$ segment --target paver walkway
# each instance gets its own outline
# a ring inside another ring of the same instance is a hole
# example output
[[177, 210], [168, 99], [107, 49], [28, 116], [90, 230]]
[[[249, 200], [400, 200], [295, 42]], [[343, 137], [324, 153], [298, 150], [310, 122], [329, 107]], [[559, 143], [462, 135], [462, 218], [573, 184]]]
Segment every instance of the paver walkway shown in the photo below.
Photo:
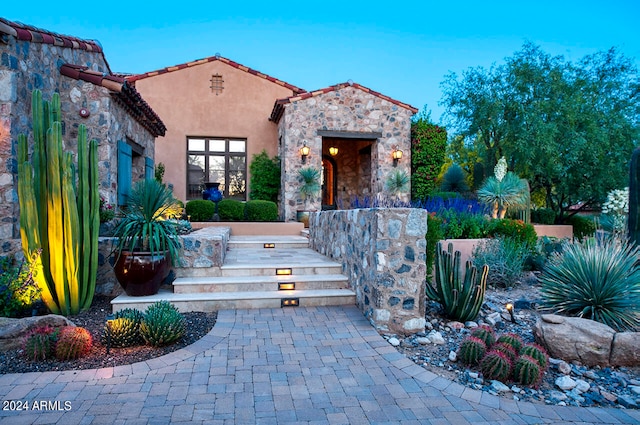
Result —
[[[513, 401], [466, 388], [422, 369], [390, 346], [371, 326], [355, 306], [220, 311], [215, 326], [209, 334], [195, 344], [160, 358], [127, 366], [94, 370], [0, 375], [0, 393], [4, 404], [0, 416], [0, 424], [155, 424], [178, 423], [201, 424], [368, 424], [372, 423], [405, 424], [640, 424], [640, 411], [616, 409], [557, 407]], [[27, 401], [31, 405], [45, 401], [50, 409], [58, 407], [64, 411], [8, 411], [8, 400]]]

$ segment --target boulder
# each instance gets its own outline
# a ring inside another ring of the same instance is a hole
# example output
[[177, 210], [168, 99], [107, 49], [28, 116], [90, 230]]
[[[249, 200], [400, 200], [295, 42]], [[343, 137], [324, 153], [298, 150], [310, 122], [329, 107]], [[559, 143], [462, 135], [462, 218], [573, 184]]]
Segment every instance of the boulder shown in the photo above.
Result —
[[17, 349], [22, 347], [24, 341], [24, 337], [30, 333], [34, 329], [43, 326], [59, 327], [66, 326], [74, 326], [76, 325], [64, 316], [49, 314], [50, 315], [21, 318], [10, 318], [0, 317], [0, 351], [5, 351]]
[[548, 314], [541, 316], [534, 328], [535, 339], [547, 349], [550, 356], [570, 362], [578, 362], [587, 366], [610, 366], [611, 349], [616, 332], [608, 326], [592, 320]]
[[621, 332], [616, 334], [615, 333], [610, 360], [612, 365], [619, 366], [640, 366], [640, 333], [636, 332]]

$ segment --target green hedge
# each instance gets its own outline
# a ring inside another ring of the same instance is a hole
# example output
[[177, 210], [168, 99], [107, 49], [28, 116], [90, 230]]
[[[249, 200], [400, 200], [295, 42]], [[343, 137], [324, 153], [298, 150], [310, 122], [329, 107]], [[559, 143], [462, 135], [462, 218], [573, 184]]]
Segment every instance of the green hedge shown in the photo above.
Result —
[[575, 239], [581, 240], [587, 237], [591, 237], [595, 235], [596, 229], [596, 224], [592, 219], [578, 215], [575, 215], [565, 219], [565, 223], [573, 225], [573, 235]]
[[555, 224], [555, 220], [556, 214], [554, 210], [549, 208], [542, 208], [536, 209], [531, 210], [531, 220], [533, 223], [545, 225], [551, 225]]
[[489, 237], [504, 237], [511, 238], [519, 242], [529, 249], [533, 249], [536, 245], [537, 241], [537, 235], [533, 226], [520, 220], [506, 219], [495, 219], [490, 221], [488, 232]]
[[262, 222], [277, 221], [278, 219], [278, 209], [276, 203], [270, 201], [258, 200], [252, 200], [246, 202], [245, 207], [245, 214], [246, 220], [251, 221], [258, 221]]
[[218, 202], [218, 214], [221, 221], [240, 221], [244, 220], [245, 216], [245, 203], [241, 201], [233, 199], [224, 199]]
[[192, 200], [188, 201], [185, 207], [186, 214], [190, 217], [190, 221], [196, 222], [201, 221], [208, 221], [212, 219], [215, 212], [215, 205], [212, 201], [206, 200]]

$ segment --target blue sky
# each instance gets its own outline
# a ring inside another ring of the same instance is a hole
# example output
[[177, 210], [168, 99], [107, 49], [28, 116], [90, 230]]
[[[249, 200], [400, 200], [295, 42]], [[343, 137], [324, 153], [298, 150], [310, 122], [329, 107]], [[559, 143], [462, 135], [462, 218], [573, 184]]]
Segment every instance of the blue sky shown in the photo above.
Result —
[[520, 49], [525, 41], [532, 41], [548, 53], [576, 61], [589, 54], [615, 47], [640, 67], [640, 2], [636, 0], [619, 0], [491, 1], [483, 2], [462, 0], [456, 2], [432, 1], [347, 1], [299, 2], [281, 1], [205, 2], [187, 0], [163, 6], [158, 2], [124, 2], [108, 3], [4, 2], [0, 8], [0, 16], [59, 33], [100, 41], [113, 72], [141, 73], [218, 54], [307, 90], [312, 90], [351, 80], [421, 109], [426, 105], [435, 121], [439, 123], [443, 110], [438, 104], [441, 97], [440, 84], [449, 70], [460, 74], [468, 68], [499, 63]]

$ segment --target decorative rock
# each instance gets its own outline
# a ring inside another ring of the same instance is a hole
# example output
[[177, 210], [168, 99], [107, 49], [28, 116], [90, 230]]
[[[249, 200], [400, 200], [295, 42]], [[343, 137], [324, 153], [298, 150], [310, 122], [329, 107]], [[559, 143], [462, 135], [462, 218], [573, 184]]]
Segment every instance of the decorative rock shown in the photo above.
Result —
[[619, 332], [621, 333], [616, 333], [613, 339], [613, 345], [611, 350], [610, 363], [616, 366], [635, 366], [640, 364], [640, 333], [636, 332]]
[[554, 390], [551, 390], [549, 394], [549, 398], [553, 401], [557, 403], [557, 402], [561, 402], [567, 399], [568, 397], [565, 393]]
[[610, 393], [606, 391], [602, 391], [601, 389], [600, 394], [600, 395], [608, 401], [612, 403], [613, 403], [617, 402], [618, 398], [615, 394]]
[[568, 376], [564, 376], [557, 378], [555, 381], [555, 385], [561, 389], [567, 391], [572, 389], [576, 387], [577, 383], [573, 379]]
[[472, 380], [478, 379], [479, 375], [478, 373], [474, 372], [468, 372], [468, 375], [470, 379], [474, 379]]
[[16, 349], [22, 346], [24, 337], [37, 327], [46, 326], [56, 327], [69, 326], [75, 326], [75, 324], [63, 316], [50, 314], [49, 315], [23, 318], [17, 319], [0, 317], [0, 351], [4, 351]]
[[487, 323], [491, 325], [491, 326], [495, 326], [496, 324], [497, 323], [501, 321], [501, 313], [499, 312], [496, 312], [489, 314], [486, 318]]
[[396, 347], [400, 345], [400, 341], [399, 339], [395, 337], [390, 337], [388, 341], [392, 346]]
[[477, 328], [479, 326], [477, 322], [473, 321], [469, 321], [465, 322], [465, 327], [472, 329]]
[[633, 393], [637, 395], [640, 395], [640, 386], [632, 385], [628, 387], [631, 391]]
[[417, 337], [415, 341], [419, 344], [422, 345], [426, 345], [430, 343], [431, 342], [429, 338], [425, 337]]
[[414, 333], [418, 331], [419, 330], [424, 330], [426, 322], [424, 318], [414, 318], [409, 320], [408, 320], [403, 323], [403, 329], [405, 332]]
[[508, 386], [501, 382], [496, 380], [492, 380], [490, 388], [499, 393], [512, 391], [511, 390]]
[[618, 398], [618, 403], [622, 406], [626, 408], [631, 408], [635, 409], [638, 408], [638, 404], [634, 398], [628, 395], [620, 395]]
[[569, 375], [570, 374], [572, 369], [570, 365], [566, 362], [564, 361], [560, 361], [557, 365], [558, 371], [561, 373], [565, 375]]
[[581, 394], [576, 388], [572, 389], [572, 390], [567, 392], [568, 397], [572, 399], [574, 401], [579, 404], [585, 403], [585, 399]]
[[534, 327], [535, 338], [545, 346], [551, 356], [568, 361], [578, 361], [589, 366], [598, 365], [609, 365], [610, 352], [615, 332], [612, 328], [592, 320], [554, 315], [542, 315]]
[[464, 328], [466, 326], [462, 323], [457, 321], [451, 321], [446, 324], [446, 326], [452, 329], [459, 330]]
[[455, 362], [457, 359], [457, 353], [454, 351], [450, 351], [448, 357], [451, 362]]
[[583, 393], [589, 391], [590, 389], [590, 384], [584, 380], [578, 379], [576, 381], [575, 379], [576, 385], [575, 390], [579, 392], [579, 393]]
[[431, 331], [427, 336], [431, 342], [432, 343], [438, 345], [444, 345], [445, 341], [441, 333], [436, 331]]

